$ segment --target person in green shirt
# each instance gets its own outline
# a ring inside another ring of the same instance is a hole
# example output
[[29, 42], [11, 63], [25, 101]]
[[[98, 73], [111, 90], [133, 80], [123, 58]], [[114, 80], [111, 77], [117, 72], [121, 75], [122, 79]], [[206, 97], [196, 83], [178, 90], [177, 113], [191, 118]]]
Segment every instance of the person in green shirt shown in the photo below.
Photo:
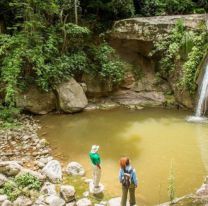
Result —
[[100, 181], [101, 177], [101, 168], [100, 163], [101, 165], [101, 159], [99, 153], [98, 155], [99, 146], [97, 145], [93, 145], [89, 154], [89, 158], [90, 157], [93, 168], [93, 180], [94, 188], [99, 188]]

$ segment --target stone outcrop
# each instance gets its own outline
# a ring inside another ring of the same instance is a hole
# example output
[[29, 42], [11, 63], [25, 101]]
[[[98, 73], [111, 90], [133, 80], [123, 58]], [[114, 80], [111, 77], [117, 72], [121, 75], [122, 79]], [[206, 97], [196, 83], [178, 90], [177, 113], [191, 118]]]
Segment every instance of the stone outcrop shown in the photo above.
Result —
[[118, 39], [138, 40], [140, 41], [151, 42], [156, 39], [158, 34], [165, 33], [169, 33], [172, 28], [173, 24], [174, 26], [178, 20], [183, 20], [184, 23], [186, 27], [192, 29], [196, 29], [199, 25], [201, 22], [205, 20], [205, 15], [193, 14], [191, 15], [185, 15], [165, 16], [143, 17], [127, 19], [122, 20], [115, 22], [111, 34], [110, 32], [111, 37]]
[[89, 97], [100, 97], [107, 96], [113, 91], [113, 87], [112, 82], [101, 79], [99, 76], [91, 76], [87, 74], [84, 74], [82, 79], [85, 83], [87, 88], [86, 92]]
[[88, 102], [82, 87], [72, 78], [70, 80], [59, 85], [56, 89], [58, 100], [58, 104], [61, 111], [68, 113], [73, 113], [81, 111], [87, 106]]
[[[205, 15], [178, 15], [176, 16], [164, 16], [150, 17], [142, 18], [144, 17], [136, 18], [126, 19], [115, 22], [111, 30], [107, 32], [106, 36], [111, 46], [115, 48], [119, 55], [131, 65], [133, 65], [135, 69], [135, 74], [127, 72], [124, 82], [119, 90], [120, 94], [118, 99], [123, 99], [125, 103], [128, 102], [128, 98], [132, 99], [140, 105], [157, 106], [163, 106], [169, 104], [171, 98], [171, 104], [193, 109], [194, 105], [194, 98], [186, 91], [180, 90], [177, 86], [177, 82], [181, 75], [181, 63], [180, 61], [177, 69], [170, 78], [158, 82], [158, 78], [156, 74], [158, 69], [158, 62], [161, 57], [158, 55], [151, 56], [150, 53], [154, 47], [154, 41], [160, 38], [161, 34], [166, 36], [171, 31], [173, 27], [179, 19], [182, 19], [188, 30], [196, 30], [201, 22], [205, 20]], [[116, 99], [117, 97], [117, 91], [116, 93]]]
[[23, 93], [19, 93], [16, 98], [16, 105], [24, 110], [28, 111], [35, 114], [46, 114], [49, 112], [53, 111], [56, 107], [56, 99], [54, 93], [51, 91], [46, 92], [42, 91], [36, 87], [35, 86], [31, 86], [28, 90]]

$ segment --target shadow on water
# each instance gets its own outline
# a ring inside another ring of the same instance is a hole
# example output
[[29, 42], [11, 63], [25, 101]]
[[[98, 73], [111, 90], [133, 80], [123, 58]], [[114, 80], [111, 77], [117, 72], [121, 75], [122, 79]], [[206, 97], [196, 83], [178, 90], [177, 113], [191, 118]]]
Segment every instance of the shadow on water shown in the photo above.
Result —
[[176, 190], [177, 196], [181, 196], [191, 192], [201, 185], [204, 176], [207, 172], [208, 158], [207, 159], [208, 137], [208, 127], [205, 125], [197, 125], [188, 123], [183, 119], [190, 114], [182, 111], [155, 109], [146, 109], [138, 111], [134, 111], [123, 109], [122, 110], [85, 112], [74, 115], [50, 115], [39, 117], [42, 127], [40, 134], [45, 133], [45, 137], [55, 150], [53, 154], [62, 154], [64, 162], [77, 161], [84, 165], [86, 169], [88, 178], [91, 174], [91, 166], [89, 160], [88, 153], [92, 144], [97, 144], [101, 147], [100, 152], [102, 159], [103, 172], [102, 177], [102, 181], [112, 196], [116, 196], [120, 195], [120, 185], [118, 181], [118, 174], [119, 166], [118, 161], [121, 156], [125, 155], [129, 156], [132, 161], [133, 165], [136, 169], [139, 177], [140, 185], [136, 193], [137, 199], [141, 205], [154, 205], [168, 200], [167, 187], [171, 161], [174, 160], [174, 169], [176, 172]]

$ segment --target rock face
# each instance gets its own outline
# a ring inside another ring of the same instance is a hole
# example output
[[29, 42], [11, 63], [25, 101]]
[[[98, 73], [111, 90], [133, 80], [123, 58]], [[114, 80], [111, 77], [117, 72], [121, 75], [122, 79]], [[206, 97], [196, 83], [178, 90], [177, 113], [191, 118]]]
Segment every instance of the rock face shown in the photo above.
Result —
[[45, 174], [53, 183], [56, 183], [62, 180], [62, 171], [61, 166], [59, 162], [60, 161], [55, 160], [51, 160], [51, 161], [47, 163], [47, 164], [43, 169], [42, 171], [44, 175]]
[[83, 176], [85, 173], [85, 171], [82, 165], [76, 162], [70, 162], [67, 166], [66, 170], [67, 174], [75, 176]]
[[[154, 47], [154, 41], [158, 39], [161, 34], [168, 34], [179, 19], [183, 20], [186, 27], [191, 30], [197, 29], [200, 22], [204, 21], [205, 17], [204, 15], [181, 15], [176, 16], [164, 16], [126, 19], [115, 22], [112, 29], [106, 35], [111, 46], [115, 48], [122, 59], [126, 60], [129, 64], [134, 66], [135, 70], [134, 74], [127, 72], [124, 82], [119, 90], [119, 96], [117, 91], [115, 97], [115, 98], [126, 104], [130, 98], [129, 104], [131, 102], [131, 98], [134, 103], [138, 103], [139, 105], [158, 106], [163, 106], [170, 103], [174, 105], [177, 103], [178, 105], [192, 109], [194, 106], [194, 100], [187, 91], [181, 91], [177, 86], [177, 82], [180, 77], [182, 68], [181, 66], [182, 62], [179, 62], [178, 68], [169, 79], [163, 80], [162, 82], [158, 82], [158, 78], [156, 74], [158, 69], [158, 62], [160, 57], [156, 55], [153, 56], [149, 55]], [[171, 98], [167, 95], [172, 94]]]
[[40, 91], [37, 87], [33, 86], [31, 86], [27, 91], [23, 93], [19, 93], [16, 98], [16, 105], [21, 108], [32, 113], [37, 114], [46, 114], [49, 112], [53, 111], [56, 107], [56, 99], [54, 94], [52, 91], [46, 92]]
[[67, 113], [71, 113], [78, 112], [82, 110], [87, 106], [88, 102], [82, 87], [72, 78], [69, 81], [61, 84], [56, 88], [56, 92], [57, 92], [59, 108], [63, 111]]
[[179, 19], [183, 20], [185, 26], [189, 28], [194, 29], [205, 19], [205, 15], [201, 15], [195, 14], [197, 15], [186, 15], [164, 16], [145, 17], [126, 19], [115, 22], [111, 35], [115, 38], [120, 39], [132, 39], [141, 41], [152, 42], [156, 37], [157, 39], [157, 34], [166, 33], [170, 31], [173, 25], [177, 24], [176, 23]]
[[87, 91], [86, 91], [88, 96], [91, 97], [97, 97], [108, 96], [113, 90], [113, 86], [111, 82], [105, 81], [103, 80], [99, 77], [91, 76], [86, 74], [84, 75], [82, 80], [86, 83], [87, 87]]

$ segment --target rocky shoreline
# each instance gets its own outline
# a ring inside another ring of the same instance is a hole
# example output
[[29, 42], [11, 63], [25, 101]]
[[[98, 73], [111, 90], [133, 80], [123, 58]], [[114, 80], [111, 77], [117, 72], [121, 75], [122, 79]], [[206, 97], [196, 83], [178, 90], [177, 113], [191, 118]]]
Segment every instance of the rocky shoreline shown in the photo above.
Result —
[[[0, 130], [0, 151], [1, 149], [0, 158], [0, 206], [71, 206], [75, 205], [80, 206], [89, 206], [93, 205], [102, 206], [107, 205], [107, 201], [105, 201], [100, 197], [103, 191], [99, 192], [98, 196], [90, 193], [90, 184], [91, 180], [85, 177], [85, 170], [79, 163], [71, 162], [65, 167], [50, 154], [51, 150], [46, 140], [39, 138], [37, 132], [40, 127], [37, 122], [32, 116], [22, 115], [19, 121], [19, 126], [15, 128]], [[41, 186], [37, 191], [27, 186], [18, 185], [18, 178], [22, 179], [22, 184], [24, 184], [28, 177], [31, 183], [34, 181]], [[76, 182], [77, 188], [70, 184], [70, 183]], [[81, 184], [83, 187], [81, 191], [78, 191]]]

